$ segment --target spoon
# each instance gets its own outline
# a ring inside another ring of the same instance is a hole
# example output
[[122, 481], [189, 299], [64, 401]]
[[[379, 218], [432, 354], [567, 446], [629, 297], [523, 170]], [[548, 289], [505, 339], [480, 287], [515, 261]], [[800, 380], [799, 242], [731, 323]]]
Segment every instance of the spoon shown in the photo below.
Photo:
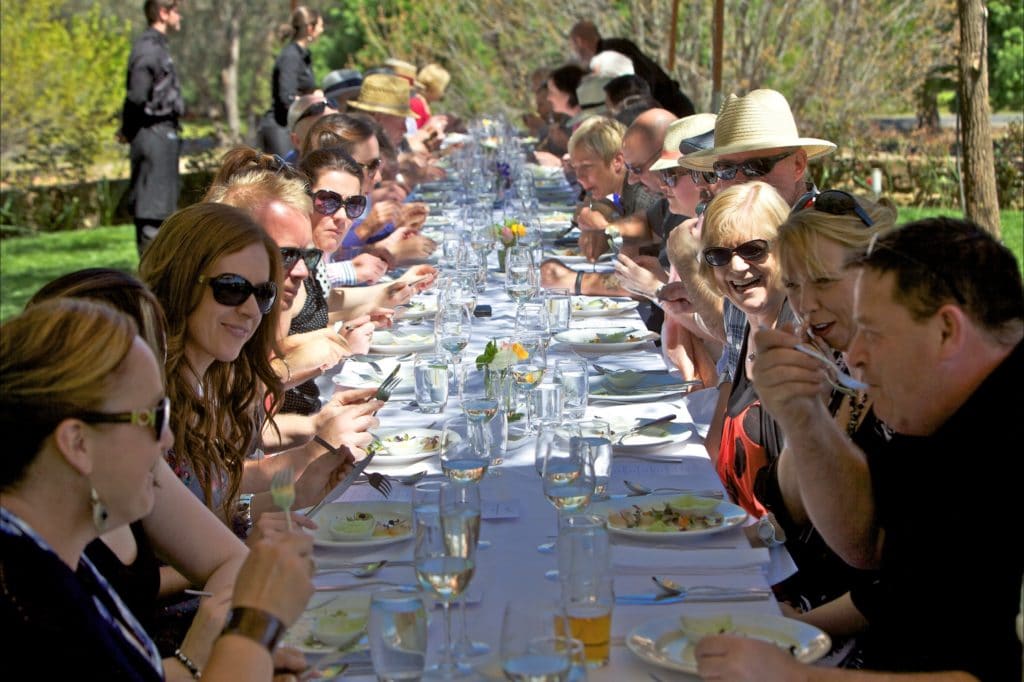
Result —
[[722, 601], [737, 600], [747, 600], [744, 598], [768, 598], [770, 594], [770, 588], [738, 588], [704, 585], [685, 587], [668, 578], [661, 578], [652, 575], [652, 581], [668, 596], [692, 595], [711, 602], [715, 596], [723, 597]]
[[404, 485], [410, 486], [415, 484], [424, 478], [427, 474], [427, 470], [421, 470], [408, 475], [398, 476], [390, 476], [391, 480], [395, 480]]
[[634, 495], [638, 496], [647, 495], [658, 492], [675, 492], [692, 495], [700, 497], [710, 497], [719, 499], [723, 499], [723, 492], [716, 490], [700, 490], [676, 488], [667, 487], [651, 488], [645, 485], [627, 480], [622, 481], [627, 489]]
[[389, 562], [386, 560], [379, 560], [359, 566], [354, 566], [350, 568], [341, 568], [325, 569], [317, 572], [317, 574], [324, 573], [347, 573], [357, 578], [366, 578], [374, 575]]
[[643, 422], [627, 430], [615, 435], [613, 442], [621, 444], [624, 439], [640, 432], [647, 428], [671, 422], [676, 418], [676, 414], [671, 414]]

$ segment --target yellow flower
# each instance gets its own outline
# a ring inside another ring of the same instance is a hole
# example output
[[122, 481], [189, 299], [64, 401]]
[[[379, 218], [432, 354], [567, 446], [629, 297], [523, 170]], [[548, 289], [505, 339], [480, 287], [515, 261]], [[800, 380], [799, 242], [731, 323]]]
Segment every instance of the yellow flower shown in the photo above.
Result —
[[524, 224], [520, 223], [513, 223], [509, 226], [513, 235], [517, 237], [521, 237], [525, 236], [526, 228]]
[[529, 354], [524, 347], [524, 346], [517, 342], [513, 343], [511, 348], [514, 353], [519, 360], [524, 360], [528, 358]]

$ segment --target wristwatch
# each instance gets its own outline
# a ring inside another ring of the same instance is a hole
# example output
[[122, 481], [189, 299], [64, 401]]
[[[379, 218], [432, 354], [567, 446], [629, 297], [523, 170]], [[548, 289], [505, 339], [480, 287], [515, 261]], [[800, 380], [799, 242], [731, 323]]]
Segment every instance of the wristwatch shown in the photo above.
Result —
[[770, 548], [785, 544], [786, 539], [784, 533], [777, 531], [774, 521], [774, 517], [771, 513], [767, 513], [758, 520], [756, 532], [758, 536], [765, 545]]
[[253, 523], [251, 511], [252, 494], [241, 494], [236, 503], [235, 514], [232, 520], [232, 529], [236, 536], [244, 540], [250, 533]]

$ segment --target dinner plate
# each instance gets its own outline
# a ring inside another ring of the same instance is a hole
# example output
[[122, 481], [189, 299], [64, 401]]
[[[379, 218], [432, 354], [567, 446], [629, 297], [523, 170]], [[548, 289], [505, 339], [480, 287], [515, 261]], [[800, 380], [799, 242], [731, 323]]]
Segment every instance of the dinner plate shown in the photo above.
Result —
[[626, 388], [621, 386], [617, 387], [611, 384], [606, 376], [592, 377], [590, 387], [590, 397], [597, 400], [612, 400], [618, 402], [648, 402], [668, 398], [689, 391], [692, 387], [678, 375], [672, 375], [667, 373], [655, 374], [642, 374], [640, 379], [636, 384]]
[[[441, 430], [422, 428], [393, 428], [375, 430], [371, 432], [381, 441], [382, 445], [373, 462], [374, 465], [401, 465], [408, 464], [432, 457], [439, 454]], [[452, 440], [457, 439], [457, 434], [451, 433]]]
[[[568, 345], [577, 352], [592, 353], [605, 353], [631, 350], [641, 348], [653, 340], [660, 337], [657, 333], [631, 327], [612, 327], [610, 328], [571, 329], [559, 333], [554, 336], [555, 340]], [[617, 340], [620, 336], [624, 340]]]
[[413, 331], [374, 331], [368, 352], [379, 354], [402, 354], [412, 352], [422, 352], [434, 350], [435, 341], [433, 332]]
[[[558, 259], [565, 264], [576, 264], [591, 263], [584, 256], [580, 254], [578, 248], [574, 247], [559, 247], [545, 253], [544, 256]], [[598, 262], [614, 259], [615, 254], [611, 252], [607, 252], [598, 257]]]
[[[776, 615], [755, 613], [733, 613], [722, 616], [731, 619], [730, 633], [773, 643], [783, 649], [791, 651], [796, 659], [805, 663], [811, 663], [823, 657], [831, 649], [831, 641], [828, 635], [817, 628], [797, 620]], [[700, 637], [688, 635], [683, 628], [683, 620], [678, 616], [650, 621], [633, 628], [626, 638], [626, 644], [633, 653], [643, 660], [666, 669], [695, 674], [697, 669], [693, 648]]]
[[418, 320], [435, 316], [437, 312], [436, 297], [431, 297], [431, 300], [414, 300], [404, 306], [398, 308], [398, 318], [406, 320]]
[[[681, 531], [652, 531], [640, 528], [628, 528], [618, 527], [608, 524], [609, 533], [636, 540], [662, 543], [679, 540], [684, 540], [716, 534], [736, 527], [746, 521], [747, 515], [745, 510], [731, 502], [709, 498], [693, 498], [709, 505], [714, 503], [714, 507], [708, 508], [723, 515], [722, 524], [712, 527]], [[588, 509], [588, 513], [597, 514], [607, 519], [611, 513], [629, 510], [635, 506], [643, 510], [662, 507], [666, 503], [690, 495], [674, 494], [655, 494], [594, 502]]]
[[624, 312], [636, 309], [639, 304], [636, 300], [625, 298], [615, 298], [583, 296], [579, 297], [572, 297], [571, 310], [573, 316], [582, 318], [589, 317], [597, 317], [618, 315]]
[[[337, 502], [324, 505], [315, 518], [318, 527], [314, 534], [314, 544], [318, 546], [348, 549], [365, 548], [398, 543], [409, 539], [413, 536], [412, 527], [412, 512], [410, 503], [375, 501], [367, 502]], [[336, 519], [355, 515], [360, 512], [366, 512], [372, 514], [377, 522], [374, 536], [365, 539], [337, 540], [330, 532], [330, 526]], [[402, 523], [401, 531], [392, 535], [378, 535], [382, 522], [396, 520]]]
[[[640, 405], [617, 405], [613, 407], [589, 407], [586, 412], [587, 419], [600, 419], [608, 422], [612, 430], [613, 442], [616, 434], [626, 431], [643, 421], [678, 412], [670, 403], [648, 403]], [[650, 431], [634, 434], [614, 443], [614, 449], [625, 452], [643, 450], [670, 445], [679, 445], [688, 441], [694, 433], [693, 425], [673, 421], [669, 423], [653, 427]]]
[[368, 619], [371, 596], [369, 592], [343, 591], [325, 591], [314, 593], [309, 602], [306, 609], [288, 630], [282, 641], [282, 645], [291, 646], [308, 655], [317, 655], [338, 652], [339, 646], [320, 642], [314, 635], [314, 629], [318, 618], [344, 611], [346, 615], [351, 616], [353, 623], [351, 638], [345, 645], [350, 646], [364, 636]]
[[[391, 372], [396, 364], [393, 359], [382, 359], [376, 363], [380, 368], [380, 373], [368, 363], [350, 359], [345, 361], [340, 372], [335, 375], [332, 380], [336, 387], [352, 389], [377, 388]], [[397, 376], [402, 379], [393, 390], [392, 394], [406, 394], [414, 392], [414, 380], [413, 365], [411, 361], [400, 363], [402, 366]]]

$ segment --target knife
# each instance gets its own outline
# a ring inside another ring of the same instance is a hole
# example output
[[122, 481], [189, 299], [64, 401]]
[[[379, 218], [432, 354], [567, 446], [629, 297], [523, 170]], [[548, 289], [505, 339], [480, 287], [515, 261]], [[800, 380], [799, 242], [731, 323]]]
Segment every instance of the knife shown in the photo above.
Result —
[[645, 429], [674, 421], [677, 414], [670, 414], [654, 419], [645, 421], [613, 436], [612, 442], [621, 444], [624, 439], [632, 435], [638, 434]]
[[[369, 452], [364, 459], [355, 464], [353, 468], [345, 478], [341, 481], [316, 504], [305, 513], [306, 518], [311, 518], [326, 504], [328, 500], [338, 497], [354, 483], [363, 471], [375, 456], [376, 452]], [[337, 448], [330, 453], [332, 454], [337, 453]]]
[[627, 605], [650, 605], [671, 604], [683, 602], [696, 603], [758, 601], [770, 599], [772, 593], [767, 589], [763, 591], [742, 591], [695, 595], [691, 594], [665, 595], [645, 594], [617, 595], [615, 599], [616, 603]]

